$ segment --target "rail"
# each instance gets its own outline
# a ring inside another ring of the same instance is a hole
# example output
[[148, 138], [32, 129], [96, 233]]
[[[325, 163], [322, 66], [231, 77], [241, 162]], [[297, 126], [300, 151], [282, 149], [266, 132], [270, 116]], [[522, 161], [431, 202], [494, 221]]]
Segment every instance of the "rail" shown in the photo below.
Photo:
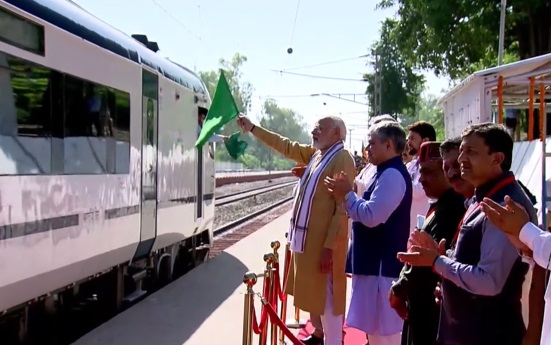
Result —
[[244, 191], [234, 193], [221, 196], [216, 199], [215, 203], [215, 207], [222, 206], [249, 198], [269, 192], [277, 190], [297, 184], [296, 180], [291, 182], [285, 182], [273, 185], [259, 187]]
[[227, 223], [214, 230], [213, 235], [217, 237], [220, 236], [236, 227], [271, 210], [287, 202], [291, 201], [294, 198], [292, 197], [287, 197], [269, 205], [262, 209], [252, 213], [233, 221]]

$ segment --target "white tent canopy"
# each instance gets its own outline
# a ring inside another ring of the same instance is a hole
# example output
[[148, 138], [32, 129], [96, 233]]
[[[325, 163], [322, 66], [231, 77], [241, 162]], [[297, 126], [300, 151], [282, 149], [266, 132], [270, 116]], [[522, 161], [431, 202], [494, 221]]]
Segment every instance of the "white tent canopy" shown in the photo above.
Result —
[[[551, 82], [551, 54], [547, 54], [501, 66], [475, 72], [452, 89], [439, 100], [439, 105], [444, 109], [446, 138], [457, 137], [466, 126], [472, 123], [488, 122], [492, 120], [492, 105], [495, 105], [497, 98], [497, 89], [499, 77], [503, 77], [503, 99], [505, 108], [528, 108], [528, 91], [531, 77], [536, 77], [536, 86], [542, 83], [546, 84], [546, 93], [548, 93]], [[538, 106], [537, 99], [534, 106]]]

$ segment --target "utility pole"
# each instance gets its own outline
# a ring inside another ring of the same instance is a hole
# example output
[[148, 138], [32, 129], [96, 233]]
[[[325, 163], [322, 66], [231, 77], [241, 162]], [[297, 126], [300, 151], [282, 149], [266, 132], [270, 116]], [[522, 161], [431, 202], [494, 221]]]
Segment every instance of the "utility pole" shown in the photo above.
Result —
[[374, 103], [373, 116], [381, 115], [382, 111], [382, 66], [379, 46], [375, 50], [375, 74], [374, 97]]
[[352, 130], [353, 129], [349, 129], [349, 147], [351, 150], [352, 135], [351, 136]]
[[505, 25], [506, 17], [506, 13], [507, 1], [505, 0], [501, 0], [501, 13], [500, 18], [499, 37], [498, 58], [498, 66], [503, 65], [504, 45]]

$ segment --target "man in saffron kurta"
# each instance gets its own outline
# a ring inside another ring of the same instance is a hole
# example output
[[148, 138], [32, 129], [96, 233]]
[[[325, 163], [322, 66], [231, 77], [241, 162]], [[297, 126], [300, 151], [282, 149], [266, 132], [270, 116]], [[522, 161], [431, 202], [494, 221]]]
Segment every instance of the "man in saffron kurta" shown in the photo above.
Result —
[[333, 176], [343, 171], [347, 173], [351, 184], [355, 175], [354, 157], [343, 147], [343, 142], [346, 137], [346, 126], [340, 117], [326, 117], [319, 120], [312, 132], [312, 145], [304, 145], [252, 124], [247, 117], [240, 115], [237, 122], [242, 129], [251, 133], [259, 140], [288, 158], [293, 160], [299, 164], [308, 165], [296, 191], [289, 231], [292, 255], [286, 292], [294, 296], [294, 306], [311, 313], [321, 315], [325, 338], [325, 345], [342, 345], [342, 329], [346, 299], [346, 285], [345, 264], [348, 239], [348, 219], [341, 206], [342, 200], [336, 200], [322, 184], [326, 176]]
[[347, 319], [347, 325], [361, 330], [369, 334], [369, 345], [399, 345], [401, 340], [400, 333], [402, 326], [402, 320], [392, 309], [388, 302], [388, 293], [393, 281], [398, 279], [402, 265], [396, 258], [396, 254], [406, 248], [410, 230], [410, 214], [412, 199], [412, 186], [411, 177], [402, 161], [401, 155], [405, 147], [406, 138], [404, 130], [398, 123], [383, 122], [371, 129], [367, 148], [369, 161], [376, 166], [376, 172], [361, 199], [352, 191], [352, 187], [342, 175], [334, 179], [326, 178], [326, 184], [331, 192], [340, 198], [345, 198], [344, 207], [353, 222], [352, 236], [347, 259], [347, 273], [352, 273], [352, 294]]

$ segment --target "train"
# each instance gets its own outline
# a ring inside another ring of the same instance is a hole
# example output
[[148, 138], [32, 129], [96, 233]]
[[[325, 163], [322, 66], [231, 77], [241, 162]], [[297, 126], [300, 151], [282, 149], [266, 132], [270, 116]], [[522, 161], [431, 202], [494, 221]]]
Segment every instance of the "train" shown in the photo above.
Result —
[[158, 44], [142, 34], [128, 35], [112, 27], [69, 0], [0, 0], [0, 323], [15, 323], [19, 338], [28, 333], [32, 316], [59, 312], [99, 289], [109, 296], [114, 309], [138, 299], [159, 284], [165, 284], [177, 274], [206, 260], [213, 243], [215, 177], [214, 144], [210, 143], [199, 149], [194, 147], [199, 131], [198, 112], [209, 108], [211, 99], [205, 83], [189, 69], [158, 54]]

